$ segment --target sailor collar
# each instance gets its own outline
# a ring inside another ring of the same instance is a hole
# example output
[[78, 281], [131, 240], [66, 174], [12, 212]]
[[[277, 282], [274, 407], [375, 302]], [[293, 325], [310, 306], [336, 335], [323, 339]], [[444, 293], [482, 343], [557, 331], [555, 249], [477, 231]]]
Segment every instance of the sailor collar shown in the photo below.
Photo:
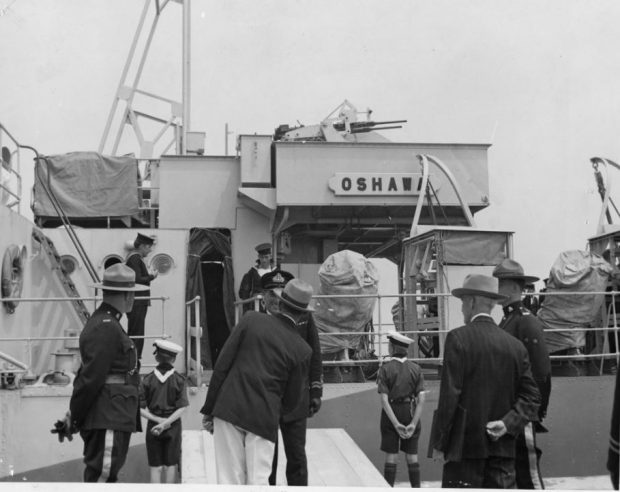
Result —
[[407, 356], [402, 357], [393, 357], [393, 356], [388, 358], [388, 361], [396, 361], [402, 363], [406, 362], [407, 358]]
[[175, 371], [174, 367], [163, 373], [160, 372], [159, 368], [155, 368], [154, 370], [154, 374], [158, 380], [162, 383], [164, 383], [168, 378], [172, 376], [172, 375]]

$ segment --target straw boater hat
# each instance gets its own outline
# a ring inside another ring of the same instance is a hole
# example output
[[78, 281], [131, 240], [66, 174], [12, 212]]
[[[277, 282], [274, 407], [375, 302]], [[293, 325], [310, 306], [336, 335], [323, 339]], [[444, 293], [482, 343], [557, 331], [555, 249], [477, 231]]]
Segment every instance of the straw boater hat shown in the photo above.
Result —
[[255, 249], [259, 255], [262, 254], [271, 254], [271, 244], [269, 243], [261, 243], [255, 247]]
[[314, 309], [308, 306], [311, 300], [313, 293], [313, 289], [311, 285], [304, 281], [299, 279], [291, 279], [286, 285], [282, 291], [274, 290], [274, 292], [279, 299], [287, 305], [299, 311], [306, 312], [314, 311]]
[[135, 274], [134, 270], [122, 263], [117, 263], [105, 269], [103, 276], [103, 281], [92, 285], [92, 287], [108, 291], [132, 291], [134, 292], [148, 290], [148, 286], [135, 283]]
[[500, 301], [506, 299], [506, 296], [500, 295], [498, 292], [498, 280], [495, 278], [479, 274], [470, 274], [465, 277], [463, 284], [463, 287], [452, 290], [452, 295], [458, 298], [461, 298], [466, 295], [481, 296]]
[[156, 349], [154, 353], [158, 352], [170, 356], [175, 356], [179, 353], [184, 349], [179, 345], [173, 342], [167, 340], [161, 339], [157, 339], [153, 344]]
[[532, 283], [538, 281], [539, 277], [524, 275], [523, 267], [517, 262], [511, 259], [506, 258], [493, 269], [493, 276], [499, 279], [522, 280], [526, 284]]
[[261, 287], [263, 290], [278, 289], [283, 289], [288, 282], [294, 278], [292, 274], [286, 271], [281, 270], [278, 268], [274, 270], [265, 274], [261, 278]]
[[412, 339], [397, 332], [391, 332], [386, 336], [394, 345], [406, 348], [414, 341]]

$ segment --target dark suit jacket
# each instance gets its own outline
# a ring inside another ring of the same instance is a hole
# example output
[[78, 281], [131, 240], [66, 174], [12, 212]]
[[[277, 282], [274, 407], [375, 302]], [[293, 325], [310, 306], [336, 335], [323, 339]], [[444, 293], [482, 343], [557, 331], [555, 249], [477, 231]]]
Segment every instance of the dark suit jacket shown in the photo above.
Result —
[[[446, 337], [436, 426], [437, 434], [431, 437], [434, 447], [445, 453], [448, 447], [451, 428], [458, 405], [467, 411], [462, 459], [485, 459], [491, 456], [512, 458], [515, 454], [515, 437], [529, 420], [538, 421], [537, 411], [540, 403], [540, 394], [531, 373], [527, 351], [521, 342], [498, 327], [491, 317], [482, 316], [467, 325], [450, 331]], [[509, 432], [495, 442], [486, 436], [486, 423], [495, 420], [503, 420]]]
[[205, 402], [201, 410], [203, 415], [211, 415], [273, 442], [277, 441], [280, 416], [294, 410], [308, 387], [309, 365], [312, 351], [309, 345], [300, 337], [292, 320], [280, 314], [272, 315], [250, 311], [243, 316], [226, 341], [214, 367]]

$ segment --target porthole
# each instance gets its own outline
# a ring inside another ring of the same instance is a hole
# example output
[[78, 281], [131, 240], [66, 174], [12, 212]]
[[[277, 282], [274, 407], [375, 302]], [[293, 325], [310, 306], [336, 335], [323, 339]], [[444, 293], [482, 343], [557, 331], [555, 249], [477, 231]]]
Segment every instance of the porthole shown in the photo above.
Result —
[[123, 263], [123, 259], [120, 255], [116, 254], [110, 254], [105, 257], [102, 263], [103, 264], [103, 268], [104, 270], [115, 264], [122, 263]]
[[[16, 245], [11, 245], [5, 250], [2, 262], [1, 285], [2, 298], [17, 298], [21, 297], [23, 285], [24, 267], [26, 259], [27, 251], [25, 247], [20, 248]], [[17, 301], [2, 301], [7, 313], [13, 314], [17, 306]]]
[[150, 267], [155, 270], [160, 274], [165, 274], [169, 272], [174, 265], [174, 261], [170, 255], [163, 253], [158, 254], [154, 255], [150, 262]]
[[60, 262], [61, 268], [64, 274], [69, 275], [73, 273], [77, 269], [78, 265], [78, 261], [74, 256], [70, 255], [62, 255], [60, 258]]

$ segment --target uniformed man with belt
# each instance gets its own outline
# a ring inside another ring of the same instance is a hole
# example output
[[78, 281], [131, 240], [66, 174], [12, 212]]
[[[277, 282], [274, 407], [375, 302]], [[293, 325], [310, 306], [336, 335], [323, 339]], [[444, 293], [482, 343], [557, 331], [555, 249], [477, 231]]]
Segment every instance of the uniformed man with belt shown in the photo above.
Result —
[[541, 397], [541, 403], [538, 413], [540, 422], [529, 422], [517, 437], [516, 442], [516, 456], [515, 463], [517, 488], [524, 489], [544, 489], [539, 463], [542, 452], [536, 445], [536, 431], [547, 432], [546, 428], [540, 423], [546, 415], [551, 388], [551, 368], [548, 350], [546, 346], [542, 322], [525, 307], [522, 301], [522, 295], [525, 285], [538, 281], [538, 277], [524, 275], [524, 270], [519, 263], [511, 259], [506, 259], [494, 268], [493, 275], [499, 282], [499, 294], [506, 296], [506, 300], [502, 302], [504, 316], [499, 326], [507, 332], [521, 341], [527, 349], [531, 365], [532, 375], [537, 384]]
[[135, 346], [119, 322], [123, 314], [131, 310], [134, 299], [134, 292], [148, 290], [147, 286], [135, 284], [135, 275], [132, 269], [118, 262], [105, 270], [102, 282], [93, 286], [103, 290], [103, 301], [85, 325], [79, 337], [80, 354], [82, 363], [74, 381], [69, 411], [63, 420], [56, 423], [56, 431], [61, 441], [79, 431], [84, 443], [84, 482], [116, 482], [118, 474], [126, 459], [131, 433], [141, 430], [139, 414], [139, 364]]

